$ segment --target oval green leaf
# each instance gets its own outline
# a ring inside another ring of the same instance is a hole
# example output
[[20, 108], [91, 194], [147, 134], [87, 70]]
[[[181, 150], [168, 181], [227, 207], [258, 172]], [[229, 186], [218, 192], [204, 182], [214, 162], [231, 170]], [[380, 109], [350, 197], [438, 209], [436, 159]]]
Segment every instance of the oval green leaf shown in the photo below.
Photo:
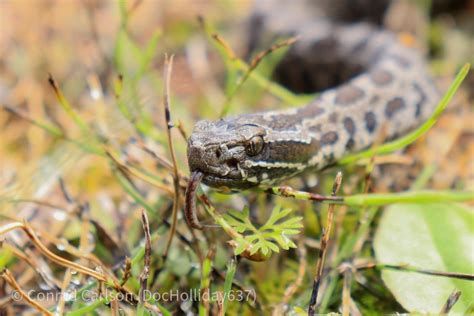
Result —
[[[408, 265], [417, 269], [474, 274], [474, 211], [465, 205], [449, 203], [437, 203], [435, 204], [395, 204], [388, 207], [382, 216], [375, 238], [374, 245], [376, 257], [379, 263], [393, 265]], [[472, 307], [474, 300], [474, 282], [440, 276], [432, 276], [413, 272], [386, 269], [382, 270], [382, 279], [400, 304], [408, 311], [414, 313], [439, 313], [450, 295], [455, 290], [461, 291], [461, 296], [452, 309], [452, 313], [463, 314]]]

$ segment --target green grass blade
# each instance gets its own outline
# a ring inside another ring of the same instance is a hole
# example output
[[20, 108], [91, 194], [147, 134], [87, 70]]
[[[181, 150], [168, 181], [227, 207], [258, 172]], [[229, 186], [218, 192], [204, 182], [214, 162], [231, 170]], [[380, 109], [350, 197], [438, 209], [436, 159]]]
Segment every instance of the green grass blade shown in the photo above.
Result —
[[409, 191], [405, 192], [392, 194], [363, 194], [348, 196], [344, 198], [344, 204], [355, 206], [377, 206], [395, 203], [428, 203], [452, 201], [453, 202], [470, 202], [474, 201], [474, 192], [472, 191], [461, 192], [449, 191]]
[[227, 308], [229, 297], [230, 292], [232, 287], [232, 285], [236, 270], [236, 264], [234, 260], [232, 259], [227, 266], [227, 270], [225, 279], [224, 284], [223, 292], [224, 298], [223, 304], [224, 314], [225, 314]]
[[[205, 293], [207, 291], [209, 291], [208, 299], [210, 300], [211, 295], [210, 294], [210, 285], [211, 281], [210, 278], [210, 274], [212, 270], [212, 261], [213, 257], [212, 253], [213, 251], [211, 250], [208, 255], [203, 261], [202, 268], [201, 281], [200, 283], [201, 295]], [[206, 307], [204, 299], [200, 299], [199, 306], [199, 314], [200, 316], [204, 316], [208, 315], [209, 312]]]

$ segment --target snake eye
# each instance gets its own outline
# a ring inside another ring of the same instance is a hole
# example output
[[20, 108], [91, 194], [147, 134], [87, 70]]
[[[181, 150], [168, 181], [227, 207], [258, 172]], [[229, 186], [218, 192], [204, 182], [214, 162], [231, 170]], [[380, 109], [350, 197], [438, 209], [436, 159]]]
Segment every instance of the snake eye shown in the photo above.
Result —
[[262, 137], [260, 136], [254, 136], [248, 141], [245, 147], [245, 149], [246, 153], [250, 156], [254, 156], [260, 153], [263, 149], [264, 145], [264, 141]]

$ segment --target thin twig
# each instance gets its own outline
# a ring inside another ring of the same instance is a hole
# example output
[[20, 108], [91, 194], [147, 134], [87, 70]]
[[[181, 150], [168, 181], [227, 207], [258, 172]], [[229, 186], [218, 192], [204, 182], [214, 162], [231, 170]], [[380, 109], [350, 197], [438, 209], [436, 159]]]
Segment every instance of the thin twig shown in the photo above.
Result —
[[181, 135], [186, 142], [188, 138], [188, 136], [184, 128], [184, 126], [183, 122], [179, 119], [178, 118], [178, 123], [176, 127], [177, 127]]
[[2, 108], [6, 111], [15, 116], [47, 131], [56, 137], [65, 137], [65, 133], [62, 131], [61, 127], [53, 125], [49, 125], [48, 123], [39, 121], [39, 120], [32, 118], [29, 114], [24, 111], [22, 111], [6, 105], [0, 105], [0, 108]]
[[[106, 284], [113, 287], [116, 291], [125, 295], [125, 297], [136, 297], [136, 295], [120, 285], [118, 281], [113, 274], [105, 274], [100, 265], [101, 262], [93, 256], [89, 255], [81, 256], [77, 256], [87, 258], [97, 264], [99, 271], [95, 271], [89, 268], [61, 257], [51, 252], [38, 238], [33, 230], [28, 224], [27, 222], [14, 222], [0, 227], [0, 235], [16, 229], [21, 228], [27, 235], [33, 244], [34, 244], [38, 250], [52, 261], [60, 265], [70, 269], [90, 276], [96, 279], [101, 284], [105, 283]], [[144, 302], [145, 307], [152, 310], [160, 315], [162, 315], [157, 307], [147, 302]], [[133, 299], [133, 301], [127, 301], [133, 304], [137, 303], [137, 299]], [[78, 255], [75, 252], [74, 255]]]
[[11, 252], [14, 256], [28, 264], [30, 266], [39, 274], [45, 284], [46, 284], [53, 289], [60, 289], [60, 282], [52, 275], [50, 270], [46, 268], [42, 265], [38, 263], [38, 257], [33, 255], [31, 249], [25, 249], [24, 252], [22, 250], [18, 249], [16, 245], [13, 245], [6, 240], [0, 240], [0, 248]]
[[119, 300], [116, 298], [112, 298], [114, 299], [110, 300], [110, 307], [111, 315], [113, 316], [117, 316], [121, 315], [119, 311]]
[[309, 200], [317, 202], [324, 202], [335, 203], [339, 204], [344, 202], [344, 198], [337, 196], [326, 196], [309, 192], [301, 191], [296, 190], [288, 186], [279, 186], [277, 187], [273, 187], [265, 190], [266, 193], [283, 197], [288, 198], [292, 198], [304, 200]]
[[348, 316], [350, 315], [351, 303], [351, 292], [350, 294], [352, 279], [352, 270], [351, 272], [352, 267], [348, 264], [345, 264], [342, 269], [343, 269], [343, 285], [342, 306], [342, 315], [344, 316]]
[[60, 297], [59, 301], [56, 306], [56, 311], [59, 315], [63, 315], [66, 302], [66, 295], [64, 295], [66, 292], [70, 284], [72, 278], [72, 274], [70, 269], [68, 268], [64, 274], [63, 282], [62, 283], [61, 287], [61, 291], [63, 295], [60, 295]]
[[[227, 97], [226, 103], [223, 109], [220, 114], [220, 117], [226, 116], [230, 106], [229, 106], [233, 98], [250, 76], [264, 58], [280, 48], [291, 46], [293, 44], [298, 40], [298, 36], [292, 37], [281, 42], [273, 44], [272, 46], [265, 50], [257, 54], [252, 60], [250, 64], [244, 74], [238, 82], [233, 90]], [[212, 36], [222, 45], [224, 46], [226, 51], [228, 51], [227, 46], [223, 45], [226, 43], [217, 35]]]
[[179, 174], [177, 164], [171, 133], [171, 128], [174, 126], [171, 120], [170, 103], [170, 82], [172, 70], [174, 56], [172, 54], [169, 58], [166, 54], [165, 56], [164, 71], [164, 91], [163, 100], [165, 116], [167, 126], [166, 130], [167, 134], [168, 142], [173, 169], [173, 174], [174, 194], [173, 201], [172, 218], [169, 235], [163, 255], [164, 258], [166, 258], [172, 242], [173, 238], [175, 234], [177, 222], [177, 214], [179, 205], [180, 195]]
[[231, 47], [226, 40], [222, 38], [219, 34], [215, 33], [211, 35], [214, 40], [219, 44], [221, 45], [221, 46], [225, 51], [228, 57], [232, 60], [236, 59], [237, 58], [236, 55]]
[[223, 316], [225, 315], [224, 310], [224, 296], [222, 291], [218, 291], [216, 292], [217, 296], [217, 311], [215, 314], [219, 316]]
[[[135, 144], [143, 151], [157, 161], [160, 165], [168, 170], [172, 171], [173, 167], [172, 163], [165, 158], [158, 154], [154, 151], [148, 147], [146, 145], [142, 140], [134, 138], [132, 138], [131, 140], [130, 138], [130, 143]], [[183, 177], [183, 174], [180, 173], [180, 177]]]
[[359, 270], [366, 269], [376, 268], [377, 269], [388, 269], [399, 270], [409, 272], [414, 272], [428, 275], [445, 277], [464, 280], [474, 281], [474, 275], [472, 274], [452, 272], [447, 272], [432, 270], [425, 269], [421, 269], [408, 265], [398, 265], [382, 264], [374, 262], [365, 263], [354, 267]]
[[46, 256], [51, 260], [62, 266], [72, 269], [79, 272], [93, 277], [104, 282], [109, 280], [106, 275], [99, 273], [89, 268], [63, 258], [51, 252], [38, 238], [27, 222], [19, 223], [21, 222], [16, 222], [3, 226], [1, 230], [0, 229], [0, 234], [16, 229], [20, 228], [26, 233], [29, 238], [38, 249]]
[[51, 74], [49, 74], [48, 79], [48, 81], [53, 90], [56, 97], [61, 106], [65, 111], [73, 120], [83, 131], [88, 132], [89, 130], [88, 124], [80, 117], [66, 98], [63, 94], [57, 83]]
[[66, 201], [70, 204], [76, 203], [75, 199], [73, 197], [70, 193], [62, 177], [61, 176], [58, 180], [60, 187], [62, 193]]
[[249, 66], [249, 71], [247, 72], [250, 72], [256, 68], [265, 57], [277, 50], [284, 47], [288, 47], [292, 45], [297, 41], [299, 40], [299, 36], [295, 36], [274, 44], [272, 46], [265, 50], [257, 54], [252, 60]]
[[440, 314], [448, 314], [459, 299], [461, 295], [461, 291], [454, 290], [450, 295], [447, 300], [445, 304], [442, 309], [441, 308]]
[[22, 203], [31, 203], [40, 206], [53, 209], [54, 210], [60, 210], [65, 212], [66, 213], [70, 213], [72, 212], [68, 209], [58, 204], [54, 204], [48, 201], [32, 199], [28, 199], [20, 198], [21, 199], [11, 198], [13, 199], [8, 199], [8, 202], [13, 204]]
[[29, 295], [22, 290], [19, 285], [16, 281], [14, 277], [9, 270], [5, 268], [1, 271], [0, 276], [1, 277], [12, 287], [17, 294], [14, 295], [20, 295], [28, 304], [32, 306], [40, 312], [45, 315], [53, 315], [53, 313], [52, 313], [35, 301], [31, 299]]
[[131, 273], [131, 259], [128, 257], [126, 257], [123, 266], [122, 281], [120, 282], [120, 286], [124, 286], [127, 281], [128, 281], [132, 274]]
[[150, 233], [149, 222], [146, 211], [143, 208], [141, 219], [145, 237], [145, 246], [144, 265], [143, 269], [140, 275], [140, 285], [139, 298], [142, 305], [145, 301], [145, 297], [147, 288], [147, 283], [149, 275], [151, 260], [151, 238]]
[[169, 195], [174, 195], [174, 191], [162, 183], [151, 177], [142, 173], [138, 170], [132, 166], [127, 165], [121, 162], [117, 156], [117, 155], [107, 148], [105, 148], [105, 153], [118, 168], [124, 173], [129, 175], [134, 176], [144, 181], [165, 192]]
[[[315, 315], [318, 295], [319, 288], [321, 281], [328, 244], [331, 231], [335, 204], [330, 204], [328, 208], [327, 222], [326, 229], [323, 229], [323, 234], [321, 240], [321, 249], [319, 253], [319, 258], [317, 263], [316, 274], [314, 279], [311, 297], [309, 304], [308, 311], [308, 315], [312, 316]], [[338, 172], [335, 179], [331, 196], [335, 197], [340, 188], [342, 180], [342, 173]]]

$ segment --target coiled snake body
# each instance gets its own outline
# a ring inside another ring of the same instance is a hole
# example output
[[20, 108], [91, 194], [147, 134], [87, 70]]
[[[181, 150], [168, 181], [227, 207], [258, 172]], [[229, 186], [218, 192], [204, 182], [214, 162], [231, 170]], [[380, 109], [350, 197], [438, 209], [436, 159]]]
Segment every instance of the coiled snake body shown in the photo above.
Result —
[[357, 23], [349, 26], [337, 24], [324, 20], [312, 21], [292, 33], [300, 34], [300, 39], [290, 52], [308, 59], [315, 55], [314, 44], [329, 39], [334, 53], [339, 58], [346, 58], [363, 67], [364, 71], [341, 85], [323, 91], [311, 102], [304, 107], [227, 117], [217, 121], [199, 121], [188, 141], [188, 158], [189, 166], [195, 180], [202, 180], [206, 185], [224, 190], [240, 190], [263, 185], [272, 185], [310, 169], [318, 170], [335, 162], [346, 154], [359, 151], [370, 146], [383, 130], [385, 139], [396, 137], [417, 126], [431, 114], [439, 98], [439, 94], [427, 70], [424, 57], [415, 49], [404, 45], [395, 34], [374, 27], [366, 23]]

